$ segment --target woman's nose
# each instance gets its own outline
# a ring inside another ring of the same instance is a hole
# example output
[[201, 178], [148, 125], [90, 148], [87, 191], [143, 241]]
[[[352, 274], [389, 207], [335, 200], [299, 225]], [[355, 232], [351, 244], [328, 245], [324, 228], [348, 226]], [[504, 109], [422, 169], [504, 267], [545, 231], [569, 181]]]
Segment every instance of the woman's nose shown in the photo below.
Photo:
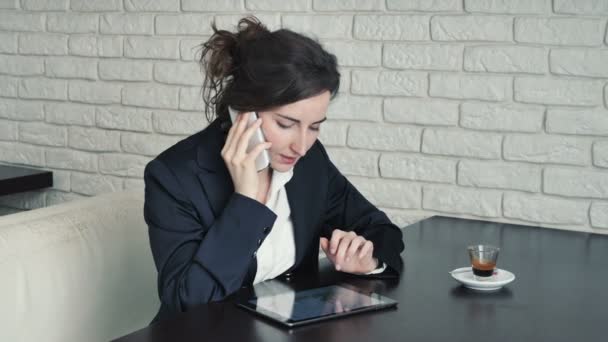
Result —
[[305, 134], [300, 134], [296, 140], [292, 145], [292, 150], [296, 153], [301, 157], [304, 156], [307, 151], [306, 146], [306, 138]]

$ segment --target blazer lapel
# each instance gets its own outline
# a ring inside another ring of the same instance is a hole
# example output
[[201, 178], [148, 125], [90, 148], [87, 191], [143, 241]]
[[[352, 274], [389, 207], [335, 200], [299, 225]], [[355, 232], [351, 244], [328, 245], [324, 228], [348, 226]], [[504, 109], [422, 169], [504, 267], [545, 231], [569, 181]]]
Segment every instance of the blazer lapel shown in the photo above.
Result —
[[292, 220], [294, 228], [294, 234], [296, 249], [295, 263], [292, 269], [298, 266], [309, 249], [311, 241], [315, 234], [315, 225], [319, 212], [320, 199], [314, 198], [321, 193], [310, 186], [315, 183], [312, 176], [315, 175], [314, 168], [306, 160], [302, 159], [296, 164], [292, 178], [286, 185]]

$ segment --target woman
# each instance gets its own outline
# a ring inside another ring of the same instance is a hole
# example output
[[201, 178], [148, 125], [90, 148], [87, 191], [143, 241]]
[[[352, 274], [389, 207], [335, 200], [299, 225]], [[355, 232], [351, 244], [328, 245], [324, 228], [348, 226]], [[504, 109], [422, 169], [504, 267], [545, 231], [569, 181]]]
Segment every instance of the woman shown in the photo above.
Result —
[[[268, 31], [256, 18], [241, 19], [236, 33], [214, 29], [214, 34], [204, 45], [200, 62], [205, 71], [204, 92], [208, 127], [171, 147], [148, 164], [144, 176], [146, 187], [144, 215], [149, 228], [151, 248], [159, 274], [158, 287], [162, 304], [157, 320], [200, 304], [223, 299], [243, 286], [292, 273], [297, 274], [316, 269], [320, 246], [338, 271], [362, 275], [375, 274], [397, 276], [402, 264], [400, 253], [403, 249], [401, 232], [384, 214], [366, 200], [333, 165], [321, 143], [317, 139], [330, 100], [338, 92], [339, 80], [336, 58], [311, 39], [288, 30]], [[259, 126], [267, 140], [247, 152], [248, 139]], [[255, 167], [255, 159], [265, 148], [270, 155], [270, 166], [258, 172]], [[256, 111], [260, 118], [248, 128], [245, 118], [248, 111]], [[229, 106], [242, 113], [231, 126], [228, 112]]]

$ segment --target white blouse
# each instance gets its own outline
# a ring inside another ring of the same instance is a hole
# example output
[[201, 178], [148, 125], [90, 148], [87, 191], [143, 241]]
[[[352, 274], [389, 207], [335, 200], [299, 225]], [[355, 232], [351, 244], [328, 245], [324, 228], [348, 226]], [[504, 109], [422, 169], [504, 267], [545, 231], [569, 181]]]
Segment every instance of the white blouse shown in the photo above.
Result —
[[257, 271], [253, 282], [254, 284], [277, 277], [291, 267], [295, 262], [295, 241], [293, 229], [293, 225], [285, 184], [293, 177], [293, 168], [286, 172], [272, 171], [271, 183], [265, 205], [277, 215], [277, 217], [271, 230], [257, 251]]
[[[272, 169], [271, 183], [265, 205], [277, 215], [277, 217], [271, 230], [257, 251], [257, 271], [253, 283], [256, 284], [277, 277], [294, 265], [295, 261], [295, 245], [294, 230], [285, 184], [293, 177], [293, 168], [288, 171], [283, 173]], [[380, 267], [367, 274], [375, 274], [383, 272], [387, 266], [384, 262]]]

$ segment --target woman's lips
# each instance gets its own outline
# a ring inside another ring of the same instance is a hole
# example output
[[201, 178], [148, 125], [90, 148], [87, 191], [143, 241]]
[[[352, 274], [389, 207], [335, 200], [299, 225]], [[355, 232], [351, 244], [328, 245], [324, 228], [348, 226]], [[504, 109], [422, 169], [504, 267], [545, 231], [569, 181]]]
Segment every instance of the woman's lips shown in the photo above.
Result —
[[297, 158], [295, 157], [290, 157], [280, 154], [281, 160], [282, 163], [287, 164], [294, 164], [296, 162]]

